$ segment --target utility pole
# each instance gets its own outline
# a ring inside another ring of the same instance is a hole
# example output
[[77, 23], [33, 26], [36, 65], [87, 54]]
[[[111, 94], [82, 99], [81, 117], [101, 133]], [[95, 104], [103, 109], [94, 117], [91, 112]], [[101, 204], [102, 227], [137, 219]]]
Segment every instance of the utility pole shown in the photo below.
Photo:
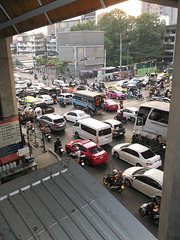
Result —
[[122, 70], [122, 33], [120, 33], [120, 73]]

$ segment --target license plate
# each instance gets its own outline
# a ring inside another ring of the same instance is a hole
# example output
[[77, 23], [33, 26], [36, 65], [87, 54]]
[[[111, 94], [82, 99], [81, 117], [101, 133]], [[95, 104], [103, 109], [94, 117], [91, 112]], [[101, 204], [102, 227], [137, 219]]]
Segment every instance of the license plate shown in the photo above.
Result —
[[121, 189], [124, 189], [124, 185], [123, 186], [122, 184]]
[[115, 106], [112, 107], [115, 108]]

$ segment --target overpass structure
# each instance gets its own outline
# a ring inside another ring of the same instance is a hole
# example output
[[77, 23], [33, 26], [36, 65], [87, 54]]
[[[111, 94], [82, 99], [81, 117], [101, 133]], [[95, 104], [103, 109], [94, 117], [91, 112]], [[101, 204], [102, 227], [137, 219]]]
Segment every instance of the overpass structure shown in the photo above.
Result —
[[[55, 23], [72, 17], [80, 15], [106, 7], [124, 1], [116, 0], [35, 0], [31, 1], [15, 0], [10, 0], [6, 1], [1, 1], [0, 6], [0, 46], [1, 50], [0, 61], [1, 70], [0, 79], [0, 123], [17, 115], [17, 111], [16, 96], [14, 86], [14, 82], [12, 61], [10, 49], [10, 42], [8, 37], [40, 27]], [[178, 16], [175, 47], [174, 64], [172, 89], [172, 93], [169, 122], [167, 146], [165, 162], [164, 174], [163, 191], [161, 203], [160, 222], [158, 236], [158, 240], [169, 240], [180, 239], [180, 225], [179, 221], [180, 215], [180, 152], [179, 144], [180, 140], [180, 109], [179, 105], [180, 99], [180, 70], [179, 66], [180, 60], [180, 10]], [[176, 0], [148, 0], [147, 2], [174, 7], [180, 8], [180, 1]], [[125, 239], [132, 239], [130, 236]]]

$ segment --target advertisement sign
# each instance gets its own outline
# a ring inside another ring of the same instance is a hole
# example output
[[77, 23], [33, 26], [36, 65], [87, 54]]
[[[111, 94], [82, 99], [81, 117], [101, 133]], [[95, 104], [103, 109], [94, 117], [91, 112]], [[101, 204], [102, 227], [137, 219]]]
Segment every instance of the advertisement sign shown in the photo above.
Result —
[[18, 149], [22, 148], [22, 142], [20, 130], [19, 120], [18, 116], [5, 120], [1, 121], [0, 122], [0, 158], [2, 158], [11, 154], [17, 153], [18, 151]]

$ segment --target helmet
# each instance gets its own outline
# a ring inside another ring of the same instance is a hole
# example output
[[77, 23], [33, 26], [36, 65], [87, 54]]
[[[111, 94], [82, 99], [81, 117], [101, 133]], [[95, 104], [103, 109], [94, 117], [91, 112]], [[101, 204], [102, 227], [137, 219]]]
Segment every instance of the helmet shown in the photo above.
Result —
[[156, 203], [157, 205], [159, 202], [159, 201], [157, 197], [155, 196], [152, 197], [152, 202]]
[[76, 147], [77, 152], [79, 149], [79, 147]]
[[59, 140], [59, 137], [57, 137], [57, 140]]
[[117, 170], [115, 168], [112, 172], [113, 174], [117, 174]]

